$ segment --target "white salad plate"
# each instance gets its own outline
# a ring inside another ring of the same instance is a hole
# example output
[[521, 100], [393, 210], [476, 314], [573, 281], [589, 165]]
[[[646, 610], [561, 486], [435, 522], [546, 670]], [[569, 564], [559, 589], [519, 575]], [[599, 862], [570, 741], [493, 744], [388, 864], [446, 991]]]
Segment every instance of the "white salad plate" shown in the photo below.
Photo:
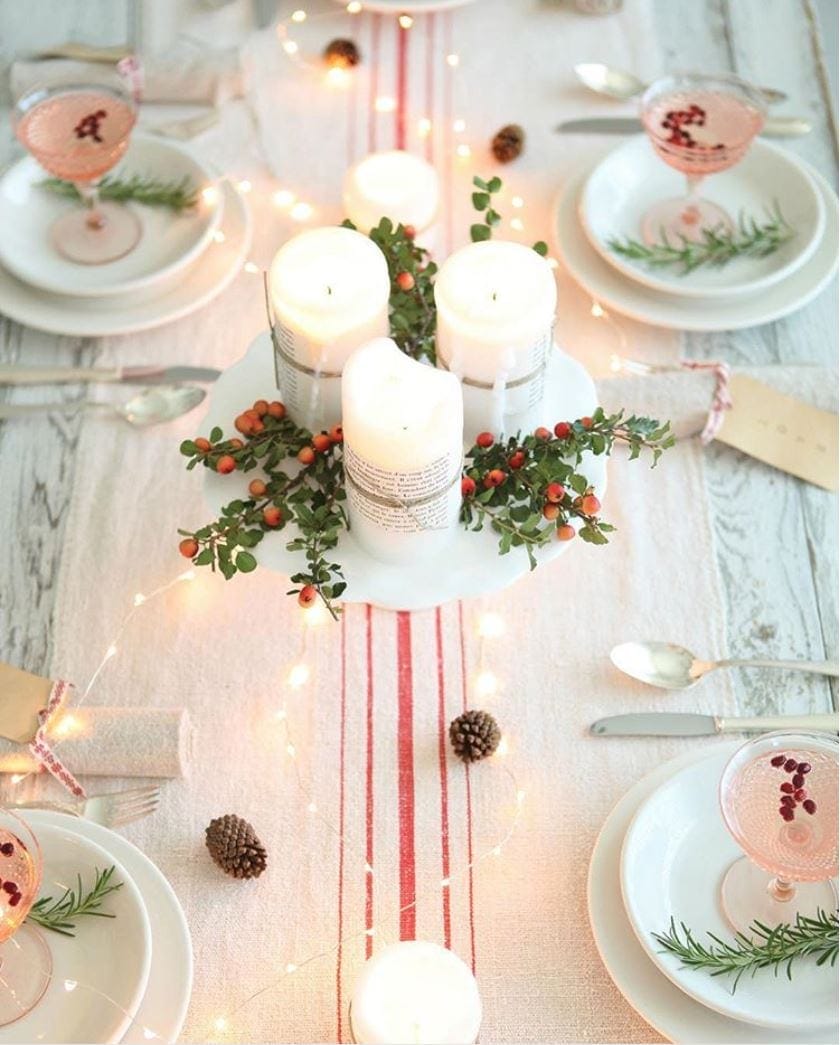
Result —
[[734, 932], [721, 911], [720, 884], [729, 866], [744, 855], [724, 824], [718, 801], [718, 786], [727, 758], [717, 752], [704, 760], [681, 770], [656, 789], [639, 808], [627, 833], [621, 855], [621, 883], [625, 909], [639, 940], [651, 961], [677, 986], [699, 1002], [731, 1018], [782, 1030], [812, 1030], [831, 1025], [837, 1018], [837, 970], [827, 964], [819, 968], [813, 963], [790, 981], [785, 974], [766, 970], [742, 977], [734, 991], [731, 978], [714, 977], [681, 967], [680, 959], [661, 950], [650, 932], [666, 930], [671, 917], [697, 930], [699, 938], [707, 930], [724, 939], [731, 939]]
[[81, 336], [105, 336], [131, 333], [156, 327], [191, 314], [223, 291], [238, 273], [247, 255], [251, 241], [251, 217], [245, 200], [230, 183], [220, 182], [224, 211], [220, 228], [216, 230], [207, 249], [180, 275], [174, 286], [159, 290], [155, 285], [130, 294], [80, 298], [50, 293], [21, 282], [0, 265], [0, 314], [27, 326], [57, 334]]
[[[55, 220], [69, 211], [82, 208], [80, 203], [45, 190], [40, 183], [49, 176], [30, 156], [13, 165], [0, 180], [0, 263], [21, 281], [52, 293], [88, 297], [130, 294], [154, 286], [160, 290], [170, 285], [205, 250], [222, 219], [223, 194], [218, 191], [210, 202], [199, 191], [198, 206], [179, 214], [166, 207], [146, 206], [131, 202], [126, 204], [139, 219], [143, 230], [138, 244], [125, 256], [109, 263], [89, 265], [76, 263], [62, 256], [52, 243], [51, 226]], [[136, 176], [177, 182], [186, 179], [199, 190], [215, 182], [212, 173], [187, 149], [158, 137], [137, 132], [132, 136], [126, 155], [107, 177], [127, 179]]]
[[712, 331], [739, 329], [777, 320], [803, 307], [823, 289], [836, 271], [838, 254], [838, 204], [836, 195], [822, 176], [809, 166], [803, 164], [819, 190], [826, 214], [823, 232], [815, 251], [808, 260], [769, 291], [712, 300], [658, 291], [622, 273], [599, 254], [589, 241], [580, 220], [579, 203], [584, 184], [594, 164], [590, 163], [566, 180], [555, 202], [554, 238], [556, 250], [572, 278], [603, 306], [645, 323], [679, 330]]
[[0, 1042], [105, 1043], [119, 1042], [140, 1006], [148, 982], [152, 958], [152, 936], [146, 905], [132, 877], [117, 857], [63, 823], [52, 819], [48, 823], [27, 811], [21, 815], [30, 823], [39, 841], [43, 858], [43, 877], [39, 895], [58, 899], [67, 888], [76, 888], [77, 875], [85, 886], [92, 884], [96, 872], [115, 865], [114, 880], [122, 882], [122, 888], [107, 897], [102, 907], [114, 918], [79, 917], [72, 938], [47, 930], [40, 930], [52, 956], [52, 978], [42, 998], [26, 1016], [0, 1029]]
[[809, 259], [816, 250], [825, 227], [825, 207], [814, 180], [799, 161], [779, 147], [757, 140], [737, 166], [704, 179], [699, 194], [723, 207], [736, 223], [742, 215], [764, 220], [777, 203], [795, 235], [779, 249], [766, 257], [737, 258], [721, 267], [702, 267], [686, 275], [672, 269], [658, 269], [623, 258], [608, 246], [612, 238], [641, 240], [641, 218], [648, 208], [659, 201], [686, 196], [685, 177], [664, 163], [655, 153], [647, 136], [636, 136], [609, 153], [588, 176], [580, 197], [580, 219], [592, 246], [610, 264], [631, 279], [662, 292], [711, 300], [757, 293], [786, 278]]
[[593, 936], [601, 958], [616, 986], [636, 1012], [658, 1032], [671, 1041], [695, 1045], [824, 1045], [837, 1041], [836, 1012], [834, 1026], [818, 1030], [779, 1030], [730, 1018], [696, 1001], [681, 990], [649, 959], [629, 921], [621, 894], [620, 856], [626, 833], [639, 807], [658, 787], [685, 767], [713, 757], [720, 769], [741, 741], [710, 744], [661, 765], [632, 786], [617, 803], [605, 821], [592, 852], [588, 880], [588, 907]]
[[[477, 1], [475, 0], [362, 0], [362, 10], [376, 13], [395, 14], [410, 14], [442, 11], [459, 7]], [[346, 8], [348, 0], [335, 0]]]
[[[46, 828], [59, 827], [81, 839], [95, 843], [105, 851], [109, 863], [119, 862], [142, 894], [150, 924], [152, 961], [145, 993], [134, 1018], [121, 1039], [125, 1045], [148, 1045], [149, 1041], [175, 1042], [183, 1028], [192, 988], [193, 963], [191, 940], [185, 916], [176, 895], [162, 873], [142, 852], [120, 835], [90, 821], [47, 810], [27, 810], [25, 816], [39, 837]], [[83, 1041], [99, 1041], [93, 1037]]]
[[[346, 530], [341, 535], [333, 556], [341, 565], [347, 587], [341, 599], [346, 602], [368, 603], [394, 610], [417, 610], [433, 607], [455, 599], [476, 596], [503, 589], [530, 571], [526, 550], [514, 547], [507, 555], [498, 555], [498, 535], [488, 528], [476, 533], [459, 526], [443, 554], [398, 565], [373, 558]], [[204, 422], [208, 430], [217, 425], [230, 439], [235, 417], [256, 399], [277, 397], [271, 338], [266, 331], [255, 339], [245, 356], [221, 375], [210, 391], [210, 406]], [[535, 418], [534, 425], [552, 426], [559, 420], [572, 420], [591, 414], [597, 405], [595, 385], [584, 367], [557, 348], [553, 354], [547, 370], [546, 393], [541, 415]], [[288, 551], [285, 545], [297, 535], [292, 524], [274, 534], [268, 534], [252, 552], [260, 565], [289, 576], [302, 568], [300, 554]], [[225, 477], [205, 468], [204, 490], [206, 503], [213, 513], [241, 494], [245, 484], [237, 473]], [[607, 482], [606, 457], [587, 454], [580, 466], [599, 496], [603, 494]], [[553, 540], [535, 552], [540, 566], [558, 557], [578, 542]]]

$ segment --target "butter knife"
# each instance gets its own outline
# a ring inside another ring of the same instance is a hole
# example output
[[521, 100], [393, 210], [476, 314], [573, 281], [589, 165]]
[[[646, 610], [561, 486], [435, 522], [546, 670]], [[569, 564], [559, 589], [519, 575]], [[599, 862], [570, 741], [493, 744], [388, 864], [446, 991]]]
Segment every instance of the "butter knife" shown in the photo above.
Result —
[[826, 732], [838, 732], [838, 717], [837, 713], [789, 716], [731, 717], [688, 713], [663, 713], [653, 712], [618, 715], [599, 719], [590, 726], [590, 734], [597, 736], [704, 736], [728, 733], [756, 733], [780, 730], [814, 730]]
[[68, 383], [120, 383], [145, 385], [150, 384], [177, 384], [183, 382], [213, 382], [221, 375], [219, 370], [211, 368], [184, 366], [163, 367], [147, 366], [120, 367], [111, 369], [101, 368], [71, 368], [25, 367], [3, 364], [0, 368], [0, 385], [36, 385]]
[[[631, 134], [642, 131], [643, 127], [640, 119], [633, 117], [591, 117], [564, 121], [555, 127], [555, 131], [563, 133]], [[760, 133], [768, 137], [800, 137], [809, 133], [813, 125], [807, 118], [776, 116], [767, 119]]]

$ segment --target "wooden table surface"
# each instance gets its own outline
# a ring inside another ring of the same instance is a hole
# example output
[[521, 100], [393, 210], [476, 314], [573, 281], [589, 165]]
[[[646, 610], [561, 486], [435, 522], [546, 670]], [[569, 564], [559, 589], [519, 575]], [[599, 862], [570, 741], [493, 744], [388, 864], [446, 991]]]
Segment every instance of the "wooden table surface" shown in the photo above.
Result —
[[[717, 542], [716, 552], [727, 604], [730, 655], [837, 658], [836, 503], [823, 492], [722, 447], [709, 448], [708, 489]], [[836, 4], [799, 0], [656, 0], [662, 68], [730, 69], [754, 81], [778, 86], [791, 96], [784, 110], [813, 119], [812, 134], [787, 145], [836, 185], [837, 138], [831, 80], [821, 40], [833, 40], [837, 26], [820, 27], [819, 14], [837, 16]], [[62, 411], [38, 426], [0, 424], [0, 659], [39, 673], [49, 669], [56, 580], [61, 562], [66, 512], [76, 472], [84, 466], [77, 453], [81, 415]], [[834, 281], [815, 301], [785, 320], [742, 331], [684, 335], [684, 354], [693, 358], [724, 359], [735, 365], [810, 363], [834, 367], [837, 361], [837, 293]], [[0, 0], [0, 102], [5, 110], [8, 99], [6, 70], [14, 55], [70, 39], [99, 44], [117, 44], [125, 40], [126, 4], [112, 0]], [[832, 705], [831, 686], [822, 678], [753, 671], [735, 679], [742, 709], [753, 713], [817, 711]], [[103, 340], [55, 336], [26, 328], [0, 317], [0, 362], [94, 366], [103, 355]], [[6, 114], [0, 123], [0, 165], [14, 154]], [[58, 402], [83, 399], [83, 387], [68, 386], [45, 391]]]

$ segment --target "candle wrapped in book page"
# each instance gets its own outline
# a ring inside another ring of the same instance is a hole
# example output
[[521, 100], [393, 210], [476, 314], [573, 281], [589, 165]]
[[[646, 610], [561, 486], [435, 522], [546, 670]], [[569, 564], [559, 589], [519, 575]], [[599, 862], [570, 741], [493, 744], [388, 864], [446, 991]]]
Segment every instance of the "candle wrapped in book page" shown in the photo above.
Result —
[[288, 241], [275, 255], [268, 277], [268, 293], [277, 386], [291, 417], [299, 424], [314, 431], [331, 427], [341, 421], [341, 374], [345, 362], [356, 347], [387, 333], [390, 280], [385, 256], [369, 238], [348, 228], [327, 227], [304, 232]]
[[513, 242], [491, 241], [472, 244], [450, 256], [441, 268], [434, 290], [437, 309], [437, 351], [439, 365], [453, 372], [463, 383], [465, 429], [468, 443], [481, 431], [490, 431], [497, 435], [531, 427], [544, 395], [546, 366], [552, 345], [552, 334], [556, 305], [556, 285], [550, 265], [532, 249]]
[[345, 469], [351, 534], [374, 557], [396, 563], [433, 555], [449, 541], [458, 526], [462, 457], [463, 419], [461, 389], [455, 376], [417, 362], [404, 355], [390, 339], [374, 340], [356, 351], [345, 365], [342, 386]]

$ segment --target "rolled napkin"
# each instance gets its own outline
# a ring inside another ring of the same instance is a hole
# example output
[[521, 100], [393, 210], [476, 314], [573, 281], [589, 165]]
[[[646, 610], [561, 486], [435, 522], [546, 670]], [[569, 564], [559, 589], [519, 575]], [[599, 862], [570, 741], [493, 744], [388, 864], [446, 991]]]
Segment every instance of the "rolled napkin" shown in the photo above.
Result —
[[[57, 712], [48, 725], [48, 738], [64, 763], [77, 775], [136, 777], [175, 778], [187, 775], [191, 757], [192, 733], [187, 709], [87, 707], [69, 708]], [[0, 737], [0, 773], [25, 773], [39, 770], [40, 764], [27, 746]]]

